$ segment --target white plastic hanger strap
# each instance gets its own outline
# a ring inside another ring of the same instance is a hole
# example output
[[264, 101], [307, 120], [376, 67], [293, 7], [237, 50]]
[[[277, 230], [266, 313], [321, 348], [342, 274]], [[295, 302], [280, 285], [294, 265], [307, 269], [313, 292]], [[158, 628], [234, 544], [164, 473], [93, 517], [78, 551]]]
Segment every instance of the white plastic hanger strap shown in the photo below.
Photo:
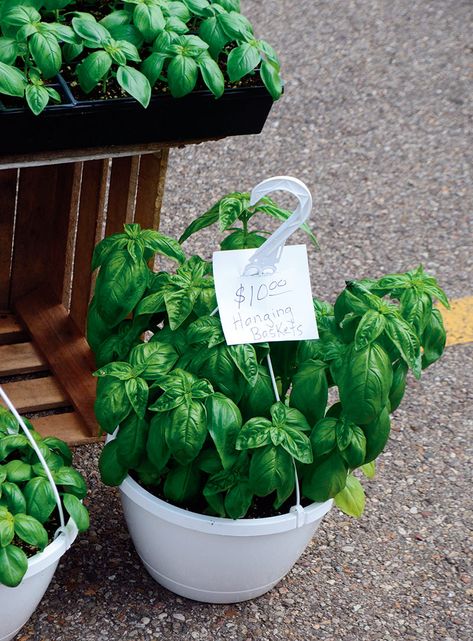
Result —
[[[296, 496], [296, 504], [289, 510], [296, 513], [296, 518], [297, 528], [302, 527], [305, 523], [305, 514], [303, 506], [301, 504], [300, 486], [295, 459], [292, 457], [294, 468]], [[269, 353], [267, 356], [267, 362], [274, 393], [275, 393], [276, 401], [280, 403], [280, 399], [271, 359]]]
[[286, 241], [309, 217], [312, 207], [312, 199], [310, 191], [303, 182], [295, 178], [287, 176], [279, 176], [262, 181], [252, 190], [250, 198], [250, 206], [254, 206], [262, 197], [274, 191], [285, 191], [297, 197], [298, 204], [292, 215], [255, 251], [243, 273], [244, 276], [259, 275], [266, 273], [274, 273]]
[[67, 548], [70, 545], [68, 532], [65, 523], [64, 514], [61, 499], [58, 490], [46, 461], [31, 433], [24, 421], [15, 408], [2, 386], [0, 386], [0, 395], [8, 408], [18, 422], [20, 426], [31, 445], [43, 467], [53, 492], [59, 512], [60, 526], [55, 534], [55, 538], [60, 534], [64, 534], [68, 542]]

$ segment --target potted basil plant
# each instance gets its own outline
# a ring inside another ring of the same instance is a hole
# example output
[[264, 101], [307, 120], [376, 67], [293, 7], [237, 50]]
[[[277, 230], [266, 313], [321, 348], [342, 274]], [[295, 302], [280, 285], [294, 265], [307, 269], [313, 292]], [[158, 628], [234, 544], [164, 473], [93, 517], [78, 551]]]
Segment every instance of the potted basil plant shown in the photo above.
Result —
[[[104, 238], [95, 249], [92, 269], [99, 269], [88, 319], [88, 339], [97, 357], [97, 395], [95, 410], [101, 429], [111, 435], [99, 459], [103, 483], [120, 487], [125, 514], [135, 546], [151, 576], [176, 593], [201, 601], [228, 602], [250, 599], [269, 590], [289, 571], [311, 538], [323, 515], [335, 504], [346, 513], [360, 517], [366, 500], [357, 470], [372, 478], [376, 460], [388, 442], [391, 413], [400, 405], [410, 370], [419, 379], [423, 369], [439, 359], [445, 346], [445, 332], [435, 299], [448, 306], [444, 292], [421, 266], [405, 273], [348, 282], [333, 304], [313, 298], [320, 339], [227, 346], [217, 312], [211, 264], [197, 256], [186, 257], [181, 243], [203, 228], [216, 224], [227, 234], [221, 245], [222, 250], [260, 247], [267, 233], [250, 229], [251, 218], [258, 212], [284, 221], [290, 214], [266, 196], [252, 207], [247, 193], [228, 194], [190, 225], [178, 241], [137, 225], [126, 225], [123, 233]], [[177, 262], [176, 270], [154, 272], [149, 266], [155, 253]], [[276, 386], [267, 366], [270, 355]]]
[[[72, 465], [72, 455], [67, 445], [56, 437], [41, 438], [27, 419], [21, 419], [29, 434], [23, 433], [17, 416], [0, 405], [0, 641], [8, 641], [16, 635], [33, 613], [48, 587], [61, 557], [74, 541], [79, 531], [87, 530], [89, 523], [88, 512], [82, 501], [86, 493], [86, 485], [81, 475]], [[70, 518], [66, 524], [64, 520], [63, 505]]]
[[110, 3], [94, 0], [0, 0], [0, 119], [3, 133], [0, 152], [9, 153], [196, 140], [260, 132], [273, 103], [283, 94], [279, 58], [272, 45], [255, 35], [251, 22], [241, 13], [240, 0], [124, 0]]

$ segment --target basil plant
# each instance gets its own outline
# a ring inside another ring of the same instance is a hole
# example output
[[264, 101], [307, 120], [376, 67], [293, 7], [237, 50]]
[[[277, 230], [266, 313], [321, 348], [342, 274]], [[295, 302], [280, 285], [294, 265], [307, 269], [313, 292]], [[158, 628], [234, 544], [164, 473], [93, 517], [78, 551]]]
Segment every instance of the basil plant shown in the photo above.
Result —
[[[28, 568], [28, 557], [44, 550], [52, 540], [55, 532], [60, 525], [55, 497], [45, 471], [28, 439], [21, 429], [13, 414], [0, 406], [0, 584], [10, 587], [19, 585]], [[42, 438], [34, 429], [28, 420], [24, 419], [50, 470], [59, 492], [65, 509], [80, 531], [86, 530], [89, 525], [88, 511], [81, 501], [85, 497], [87, 490], [85, 482], [80, 473], [72, 467], [72, 455], [67, 445], [61, 440], [55, 437]]]
[[239, 85], [243, 79], [260, 78], [275, 101], [282, 95], [279, 58], [271, 45], [255, 36], [252, 24], [241, 12], [240, 0], [125, 0], [108, 3], [89, 0], [0, 0], [0, 94], [25, 99], [32, 112], [37, 115], [52, 101], [61, 102], [61, 96], [51, 84], [57, 74], [67, 70], [75, 78], [86, 95], [97, 89], [103, 98], [116, 89], [130, 95], [144, 107], [148, 107], [154, 87], [159, 91], [169, 91], [176, 98], [185, 96], [196, 88], [208, 88], [217, 99], [224, 93], [225, 86]]
[[[197, 512], [236, 519], [266, 511], [281, 512], [295, 503], [296, 469], [304, 504], [335, 498], [337, 505], [347, 513], [358, 517], [364, 508], [364, 493], [355, 469], [373, 477], [374, 462], [388, 442], [391, 416], [404, 395], [409, 369], [416, 378], [442, 355], [446, 338], [441, 316], [433, 300], [449, 306], [445, 294], [422, 267], [400, 274], [348, 282], [333, 304], [314, 298], [320, 339], [227, 346], [219, 319], [210, 263], [197, 256], [186, 257], [181, 245], [190, 235], [213, 224], [226, 233], [221, 249], [258, 248], [268, 233], [250, 229], [253, 216], [258, 212], [284, 221], [290, 214], [265, 197], [252, 207], [247, 193], [233, 193], [223, 198], [190, 225], [178, 241], [135, 224], [125, 225], [124, 232], [103, 239], [94, 250], [93, 269], [99, 269], [88, 317], [88, 340], [97, 358], [97, 396], [94, 410], [102, 430], [117, 437], [105, 445], [99, 462], [103, 483], [118, 486], [128, 474], [156, 495], [172, 503]], [[153, 271], [150, 266], [156, 253], [176, 262], [175, 271]], [[276, 399], [268, 365], [270, 355], [280, 401]]]

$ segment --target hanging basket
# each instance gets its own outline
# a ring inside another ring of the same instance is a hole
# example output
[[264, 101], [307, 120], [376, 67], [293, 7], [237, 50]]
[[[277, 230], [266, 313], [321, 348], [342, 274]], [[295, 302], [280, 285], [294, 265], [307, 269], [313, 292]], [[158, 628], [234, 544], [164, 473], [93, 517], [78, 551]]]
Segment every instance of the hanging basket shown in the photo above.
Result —
[[180, 596], [203, 602], [214, 603], [235, 603], [255, 598], [269, 591], [289, 572], [304, 551], [323, 518], [332, 506], [332, 499], [322, 503], [314, 503], [300, 511], [295, 509], [289, 513], [274, 517], [236, 520], [211, 517], [191, 512], [169, 504], [150, 494], [131, 478], [127, 477], [120, 486], [121, 498], [127, 524], [136, 549], [145, 567], [152, 577], [162, 585]]
[[26, 623], [35, 610], [51, 582], [60, 559], [73, 543], [78, 533], [78, 529], [72, 519], [65, 523], [61, 500], [50, 471], [38, 447], [24, 422], [1, 387], [0, 388], [0, 395], [9, 409], [13, 414], [23, 430], [43, 467], [50, 482], [55, 496], [60, 518], [60, 526], [56, 534], [56, 538], [41, 552], [29, 558], [28, 563], [28, 569], [21, 582], [17, 587], [8, 587], [0, 584], [0, 641], [10, 641]]

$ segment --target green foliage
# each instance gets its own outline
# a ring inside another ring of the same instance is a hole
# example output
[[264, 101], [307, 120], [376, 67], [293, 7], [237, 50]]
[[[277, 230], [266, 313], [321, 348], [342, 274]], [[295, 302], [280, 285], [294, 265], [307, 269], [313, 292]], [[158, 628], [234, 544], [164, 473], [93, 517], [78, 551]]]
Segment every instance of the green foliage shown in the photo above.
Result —
[[[96, 414], [102, 429], [111, 433], [118, 427], [116, 439], [105, 446], [99, 463], [103, 481], [118, 486], [130, 471], [145, 486], [154, 486], [172, 502], [194, 510], [229, 518], [244, 518], [257, 497], [269, 497], [276, 511], [289, 499], [294, 500], [296, 465], [304, 499], [321, 502], [333, 497], [337, 505], [349, 515], [360, 516], [365, 503], [363, 488], [351, 472], [359, 468], [370, 478], [374, 475], [374, 462], [386, 445], [390, 430], [390, 413], [398, 406], [404, 394], [409, 370], [418, 378], [423, 368], [441, 356], [445, 343], [445, 333], [434, 300], [449, 304], [435, 280], [420, 269], [375, 280], [349, 281], [333, 305], [314, 298], [320, 338], [313, 341], [227, 346], [218, 315], [210, 264], [195, 255], [187, 259], [180, 246], [188, 237], [213, 224], [227, 234], [221, 244], [222, 250], [256, 246], [269, 232], [250, 228], [256, 212], [281, 221], [290, 214], [267, 197], [250, 207], [248, 193], [234, 192], [221, 199], [189, 225], [178, 242], [154, 232], [141, 230], [138, 225], [125, 226], [125, 232], [102, 240], [94, 251], [93, 268], [99, 270], [95, 294], [89, 309], [88, 340], [99, 357]], [[155, 252], [176, 260], [177, 270], [155, 273], [148, 267]], [[190, 11], [206, 12], [221, 3], [195, 0], [185, 3]], [[228, 32], [250, 33], [247, 22], [234, 19], [224, 23]], [[280, 400], [276, 400], [266, 358], [270, 354]], [[338, 388], [339, 401], [328, 407], [329, 387]], [[26, 477], [29, 469], [8, 470]], [[22, 445], [6, 441], [4, 450]]]
[[258, 74], [273, 99], [277, 100], [283, 94], [279, 58], [270, 44], [255, 37], [251, 23], [240, 13], [240, 0], [126, 0], [90, 7], [91, 13], [78, 11], [74, 0], [44, 0], [40, 1], [4, 0], [0, 4], [0, 94], [23, 98], [35, 116], [40, 114], [50, 101], [60, 102], [60, 95], [47, 83], [67, 65], [71, 65], [83, 91], [88, 94], [98, 87], [105, 93], [109, 84], [115, 84], [146, 108], [149, 104], [153, 87], [166, 85], [174, 97], [181, 98], [195, 89], [199, 79], [217, 99], [221, 97], [227, 85]]
[[[56, 503], [50, 483], [37, 455], [12, 414], [0, 405], [0, 583], [13, 588], [20, 583], [28, 567], [28, 556], [44, 549], [51, 542], [46, 527], [53, 531], [59, 526]], [[66, 511], [81, 531], [87, 530], [89, 523], [88, 511], [81, 501], [86, 495], [86, 486], [83, 478], [71, 465], [72, 455], [67, 445], [59, 439], [52, 437], [43, 438], [31, 428], [31, 433], [42, 453], [50, 469]]]

